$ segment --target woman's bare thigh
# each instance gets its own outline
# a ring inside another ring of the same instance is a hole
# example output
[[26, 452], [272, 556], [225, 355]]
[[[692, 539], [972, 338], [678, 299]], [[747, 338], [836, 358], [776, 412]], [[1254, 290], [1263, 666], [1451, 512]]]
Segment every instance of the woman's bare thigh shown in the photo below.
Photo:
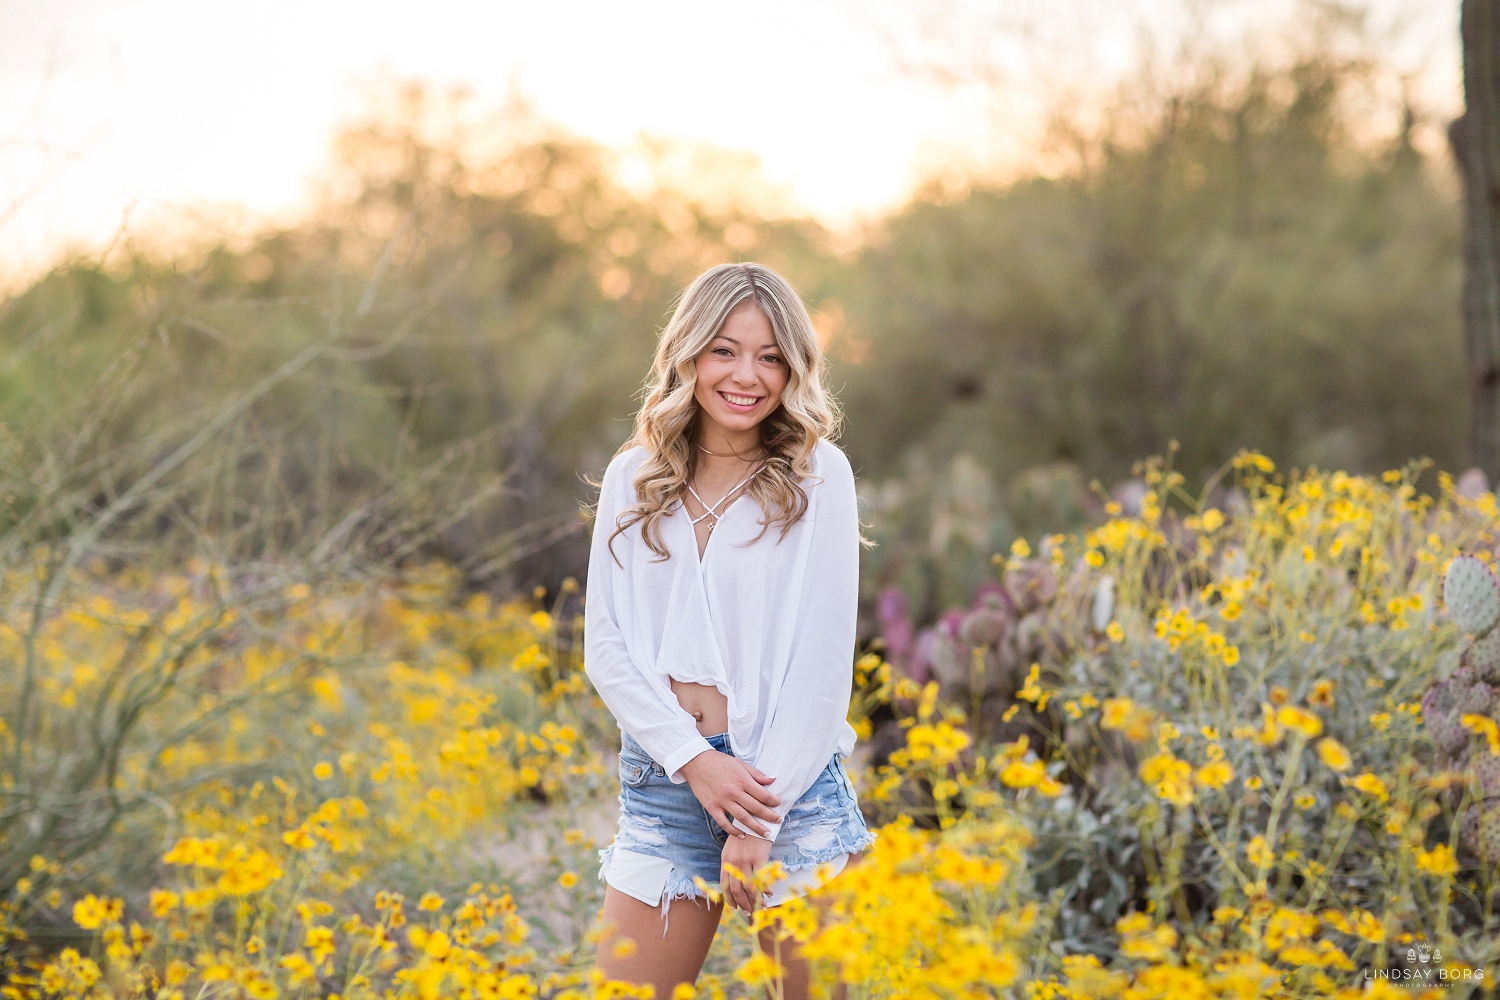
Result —
[[[777, 940], [779, 927], [773, 926], [760, 932], [758, 942], [760, 949], [780, 963], [784, 970], [779, 996], [784, 1000], [806, 1000], [810, 993], [810, 965], [802, 955], [800, 946], [793, 939]], [[862, 853], [851, 854], [840, 876], [857, 865], [862, 857]], [[838, 984], [833, 989], [833, 1000], [843, 1000], [846, 994], [845, 986]], [[813, 896], [814, 905], [820, 910], [820, 920], [826, 916], [826, 904]]]
[[[669, 998], [674, 986], [680, 983], [695, 983], [707, 955], [720, 921], [722, 903], [713, 904], [701, 899], [676, 899], [670, 903], [664, 936], [661, 907], [646, 904], [612, 887], [606, 887], [603, 911], [603, 926], [595, 962], [608, 979], [655, 986], [657, 998]], [[622, 938], [633, 940], [635, 947], [629, 954], [617, 957], [614, 951]]]

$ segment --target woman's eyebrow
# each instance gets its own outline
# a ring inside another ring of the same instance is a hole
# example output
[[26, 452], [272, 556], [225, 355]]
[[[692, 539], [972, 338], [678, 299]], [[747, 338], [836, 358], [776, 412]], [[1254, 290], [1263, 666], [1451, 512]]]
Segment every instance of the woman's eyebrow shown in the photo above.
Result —
[[[727, 335], [721, 334], [717, 334], [714, 339], [726, 341], [731, 344], [737, 347], [741, 346], [738, 340]], [[757, 349], [761, 351], [779, 350], [779, 346], [777, 342], [773, 341], [762, 345]]]

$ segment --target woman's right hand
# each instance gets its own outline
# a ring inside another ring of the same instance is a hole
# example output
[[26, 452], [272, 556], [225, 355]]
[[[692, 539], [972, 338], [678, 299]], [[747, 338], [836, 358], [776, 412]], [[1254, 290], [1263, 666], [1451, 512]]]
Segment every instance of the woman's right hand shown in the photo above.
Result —
[[708, 814], [730, 835], [739, 836], [740, 832], [728, 817], [736, 818], [759, 837], [767, 838], [769, 831], [759, 820], [776, 822], [780, 819], [773, 809], [780, 804], [780, 798], [761, 786], [769, 785], [776, 780], [743, 761], [715, 749], [700, 753], [682, 766], [681, 771], [693, 792]]

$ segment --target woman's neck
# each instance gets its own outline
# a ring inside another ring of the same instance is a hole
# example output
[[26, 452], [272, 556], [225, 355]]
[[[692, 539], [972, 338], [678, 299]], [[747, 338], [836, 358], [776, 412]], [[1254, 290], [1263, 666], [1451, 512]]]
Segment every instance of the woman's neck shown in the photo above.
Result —
[[702, 454], [723, 459], [736, 459], [747, 462], [758, 460], [764, 453], [758, 427], [739, 431], [733, 431], [711, 422], [706, 422], [698, 436], [697, 446]]

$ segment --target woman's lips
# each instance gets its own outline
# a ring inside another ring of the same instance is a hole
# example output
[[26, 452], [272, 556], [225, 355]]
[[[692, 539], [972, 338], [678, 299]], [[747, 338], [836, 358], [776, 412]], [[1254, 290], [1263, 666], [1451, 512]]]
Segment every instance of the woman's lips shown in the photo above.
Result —
[[[729, 394], [718, 390], [718, 394], [728, 407], [736, 412], [746, 413], [754, 410], [764, 397], [735, 394]], [[750, 402], [736, 402], [736, 400], [747, 401]]]

